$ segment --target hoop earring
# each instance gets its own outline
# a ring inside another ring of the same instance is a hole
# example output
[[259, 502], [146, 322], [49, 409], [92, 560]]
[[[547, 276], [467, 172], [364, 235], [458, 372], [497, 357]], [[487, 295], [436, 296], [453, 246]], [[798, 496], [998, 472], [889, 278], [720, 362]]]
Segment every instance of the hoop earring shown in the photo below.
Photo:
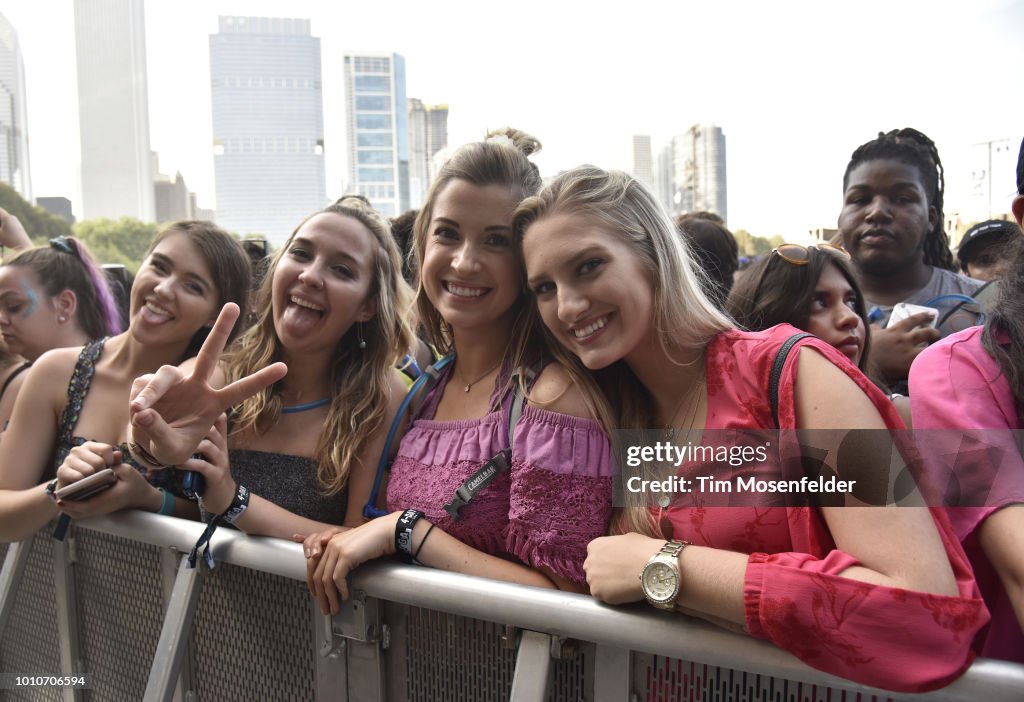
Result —
[[366, 350], [367, 345], [362, 333], [362, 323], [357, 323], [357, 330], [358, 346], [360, 350]]

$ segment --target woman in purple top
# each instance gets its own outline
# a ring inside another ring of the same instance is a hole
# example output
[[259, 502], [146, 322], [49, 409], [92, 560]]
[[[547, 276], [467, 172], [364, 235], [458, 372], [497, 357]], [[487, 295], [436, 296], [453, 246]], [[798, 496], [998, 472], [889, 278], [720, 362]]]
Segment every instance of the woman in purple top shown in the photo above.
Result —
[[[348, 597], [346, 574], [365, 561], [396, 553], [433, 567], [543, 587], [585, 591], [584, 564], [587, 542], [607, 532], [611, 509], [613, 459], [610, 444], [581, 393], [561, 366], [544, 362], [542, 329], [525, 297], [524, 272], [512, 232], [512, 213], [520, 201], [541, 188], [538, 169], [526, 158], [541, 147], [535, 138], [508, 128], [457, 150], [436, 178], [416, 221], [414, 247], [420, 279], [416, 306], [430, 341], [441, 354], [456, 354], [433, 390], [420, 402], [394, 460], [387, 493], [388, 514], [348, 532], [327, 531], [308, 538], [303, 546], [309, 562], [309, 586], [325, 611], [337, 612], [339, 595]], [[521, 418], [515, 423], [508, 470], [480, 471], [509, 445], [509, 415], [518, 376], [527, 398]], [[457, 512], [459, 487], [475, 494]]]

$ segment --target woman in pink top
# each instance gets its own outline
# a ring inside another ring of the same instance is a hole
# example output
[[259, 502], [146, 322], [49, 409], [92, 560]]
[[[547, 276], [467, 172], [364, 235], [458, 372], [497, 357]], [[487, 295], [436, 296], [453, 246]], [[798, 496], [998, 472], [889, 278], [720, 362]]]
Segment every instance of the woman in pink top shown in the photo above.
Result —
[[[556, 355], [596, 400], [606, 399], [600, 415], [607, 425], [637, 430], [654, 428], [674, 444], [715, 441], [710, 430], [735, 430], [736, 435], [777, 426], [784, 430], [781, 444], [760, 442], [766, 454], [733, 471], [725, 464], [726, 476], [775, 479], [804, 458], [835, 465], [838, 478], [872, 480], [875, 468], [891, 452], [875, 453], [877, 441], [857, 441], [857, 430], [882, 430], [901, 426], [889, 402], [836, 349], [814, 338], [802, 339], [780, 367], [777, 402], [769, 400], [770, 379], [782, 344], [796, 331], [786, 325], [755, 333], [741, 332], [704, 297], [686, 250], [652, 196], [628, 175], [584, 166], [559, 175], [538, 197], [527, 199], [516, 212], [516, 231], [521, 233], [529, 284], [549, 333], [564, 349]], [[584, 568], [593, 595], [612, 604], [648, 599], [655, 606], [695, 615], [776, 643], [816, 668], [869, 685], [918, 692], [944, 685], [964, 671], [971, 659], [969, 641], [988, 618], [963, 555], [944, 517], [924, 509], [862, 506], [857, 494], [839, 494], [817, 503], [793, 499], [788, 495], [744, 495], [735, 508], [694, 486], [698, 477], [722, 469], [722, 464], [683, 462], [669, 477], [691, 479], [691, 494], [664, 495], [654, 507], [640, 494], [619, 511], [615, 535], [592, 541]], [[815, 457], [794, 440], [793, 429], [818, 430], [821, 452]], [[632, 446], [627, 448], [624, 473], [631, 469]]]
[[[613, 461], [609, 442], [581, 394], [560, 365], [546, 362], [540, 324], [526, 298], [522, 265], [512, 230], [512, 214], [520, 200], [540, 190], [540, 175], [527, 157], [541, 146], [534, 138], [514, 130], [508, 130], [459, 149], [437, 175], [415, 223], [414, 246], [419, 277], [417, 310], [432, 345], [443, 354], [456, 355], [416, 412], [394, 460], [387, 491], [388, 514], [349, 532], [316, 534], [305, 541], [310, 587], [325, 611], [337, 612], [338, 593], [347, 598], [347, 573], [364, 561], [396, 553], [429, 566], [542, 587], [585, 591], [584, 561], [588, 542], [606, 533], [610, 519]], [[515, 383], [522, 382], [528, 398], [509, 447], [508, 427]], [[485, 464], [509, 469], [482, 472]], [[512, 377], [522, 370], [521, 382]]]
[[950, 336], [923, 351], [912, 365], [910, 377], [915, 434], [922, 446], [929, 446], [929, 468], [937, 473], [940, 484], [953, 482], [946, 476], [955, 477], [959, 495], [948, 513], [972, 565], [980, 588], [992, 616], [991, 624], [976, 641], [979, 655], [1024, 662], [1024, 557], [1018, 544], [1024, 531], [1024, 463], [1017, 440], [1024, 425], [1024, 244], [1017, 242], [996, 306], [983, 327], [973, 327]]

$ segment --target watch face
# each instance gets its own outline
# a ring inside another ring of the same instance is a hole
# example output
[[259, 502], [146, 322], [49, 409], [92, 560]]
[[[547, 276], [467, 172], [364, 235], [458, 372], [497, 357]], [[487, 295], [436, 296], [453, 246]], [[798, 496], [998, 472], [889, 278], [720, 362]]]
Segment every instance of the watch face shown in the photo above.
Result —
[[650, 563], [643, 571], [642, 586], [645, 593], [649, 599], [658, 602], [667, 602], [674, 598], [677, 593], [678, 583], [678, 577], [676, 573], [669, 565], [659, 562]]

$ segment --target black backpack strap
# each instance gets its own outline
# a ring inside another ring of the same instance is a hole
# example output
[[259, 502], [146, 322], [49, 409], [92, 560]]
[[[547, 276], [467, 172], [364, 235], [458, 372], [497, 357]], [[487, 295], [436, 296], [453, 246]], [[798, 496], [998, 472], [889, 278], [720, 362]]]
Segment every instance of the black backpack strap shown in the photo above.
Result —
[[783, 369], [787, 358], [793, 347], [803, 339], [814, 335], [806, 332], [799, 332], [786, 339], [777, 352], [771, 368], [769, 388], [769, 396], [774, 426], [779, 429], [779, 386]]

